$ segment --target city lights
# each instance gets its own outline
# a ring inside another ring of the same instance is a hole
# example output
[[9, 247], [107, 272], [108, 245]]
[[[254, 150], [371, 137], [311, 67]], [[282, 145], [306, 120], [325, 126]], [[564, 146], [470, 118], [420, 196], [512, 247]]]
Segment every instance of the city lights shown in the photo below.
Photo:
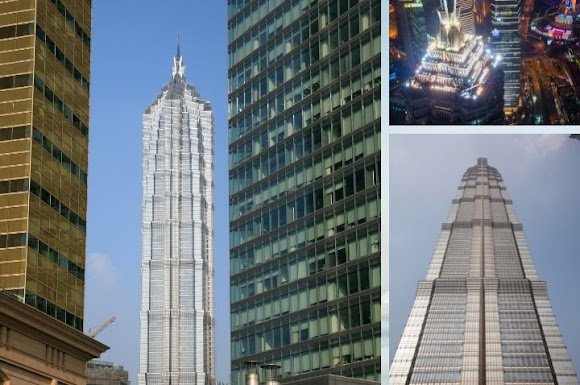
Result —
[[[405, 60], [398, 60], [398, 73], [405, 73], [400, 81], [391, 83], [390, 95], [398, 97], [399, 111], [405, 111], [398, 120], [389, 119], [394, 124], [430, 124], [436, 121], [442, 124], [462, 121], [462, 114], [469, 114], [469, 108], [478, 108], [474, 115], [485, 112], [492, 117], [497, 106], [501, 104], [503, 118], [495, 122], [502, 124], [580, 124], [580, 78], [580, 7], [575, 0], [548, 0], [541, 2], [533, 0], [480, 0], [489, 4], [479, 4], [474, 0], [439, 0], [438, 6], [422, 0], [425, 8], [425, 20], [411, 19], [404, 22], [411, 28], [429, 31], [418, 65], [406, 67]], [[470, 118], [468, 122], [486, 122], [486, 117]], [[391, 43], [397, 45], [405, 42], [400, 39]], [[437, 17], [427, 18], [429, 12]], [[497, 102], [498, 97], [502, 97], [502, 104]], [[496, 101], [485, 106], [490, 99]], [[461, 103], [468, 103], [470, 107], [465, 107]], [[410, 78], [410, 85], [404, 83]], [[537, 122], [536, 115], [542, 116]], [[537, 101], [531, 98], [536, 95]]]

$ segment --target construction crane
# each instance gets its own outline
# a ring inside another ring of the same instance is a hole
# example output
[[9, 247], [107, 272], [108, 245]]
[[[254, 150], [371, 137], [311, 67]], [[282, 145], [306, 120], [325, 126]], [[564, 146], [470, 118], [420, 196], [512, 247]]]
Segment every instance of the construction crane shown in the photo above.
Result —
[[89, 330], [87, 334], [89, 337], [94, 338], [99, 334], [112, 323], [116, 320], [116, 316], [112, 316], [105, 322], [94, 330], [90, 329]]

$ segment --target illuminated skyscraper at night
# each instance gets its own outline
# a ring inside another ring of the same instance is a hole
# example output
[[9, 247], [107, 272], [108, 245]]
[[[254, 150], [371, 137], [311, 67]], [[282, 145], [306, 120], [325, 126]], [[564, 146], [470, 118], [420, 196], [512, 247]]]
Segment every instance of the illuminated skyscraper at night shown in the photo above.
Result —
[[0, 290], [9, 293], [39, 310], [79, 330], [83, 329], [84, 305], [89, 117], [89, 92], [91, 37], [91, 1], [36, 0], [32, 1], [2, 1], [0, 9], [0, 139]]
[[390, 385], [437, 383], [470, 385], [485, 384], [544, 384], [577, 385], [578, 381], [548, 298], [546, 283], [539, 278], [527, 247], [522, 227], [515, 215], [511, 199], [497, 170], [488, 165], [485, 158], [480, 158], [476, 165], [466, 171], [459, 186], [447, 220], [443, 225], [427, 275], [418, 285], [417, 296], [391, 367]]
[[141, 327], [139, 385], [180, 384], [210, 385], [215, 383], [213, 285], [213, 210], [213, 113], [209, 102], [202, 99], [196, 89], [186, 81], [182, 55], [178, 47], [174, 61], [171, 79], [153, 104], [146, 109], [143, 118], [143, 182]]
[[440, 23], [439, 33], [429, 45], [426, 54], [413, 77], [402, 89], [408, 100], [408, 123], [415, 124], [498, 124], [503, 122], [502, 98], [503, 74], [499, 68], [500, 62], [499, 57], [492, 57], [481, 38], [464, 33], [460, 18], [460, 8], [454, 5], [450, 11], [446, 0], [442, 0], [439, 13]]
[[402, 37], [403, 48], [406, 54], [407, 65], [410, 70], [414, 72], [424, 56], [427, 48], [427, 38], [426, 23], [423, 4], [423, 0], [399, 0], [397, 3], [397, 18], [399, 21], [401, 39]]
[[229, 166], [231, 325], [231, 385], [245, 385], [246, 361], [280, 365], [281, 376], [289, 381], [325, 374], [332, 374], [378, 381], [381, 362], [380, 307], [380, 188], [381, 0], [236, 0], [228, 3], [229, 52]]
[[500, 55], [502, 59], [502, 67], [504, 74], [504, 108], [508, 113], [513, 109], [518, 107], [521, 90], [521, 49], [520, 22], [521, 0], [490, 0], [491, 26], [492, 30], [491, 34], [490, 43], [491, 52], [495, 55]]
[[463, 32], [467, 35], [476, 36], [475, 25], [475, 15], [474, 17], [475, 7], [474, 0], [458, 0], [457, 4], [459, 8], [459, 17], [462, 27]]

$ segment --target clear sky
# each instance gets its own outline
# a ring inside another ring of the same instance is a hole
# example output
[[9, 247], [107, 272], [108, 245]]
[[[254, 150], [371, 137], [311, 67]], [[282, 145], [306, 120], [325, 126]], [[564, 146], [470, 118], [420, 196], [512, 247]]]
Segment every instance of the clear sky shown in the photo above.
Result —
[[580, 308], [578, 304], [580, 261], [580, 238], [577, 233], [580, 226], [580, 141], [569, 139], [563, 135], [390, 135], [390, 345], [391, 359], [394, 355], [414, 300], [418, 280], [424, 279], [440, 232], [441, 223], [445, 221], [462, 176], [468, 167], [475, 165], [477, 157], [487, 157], [490, 165], [498, 169], [513, 200], [516, 216], [523, 225], [529, 249], [540, 278], [547, 282], [548, 295], [577, 373], [580, 369]]
[[90, 139], [87, 272], [85, 314], [85, 331], [96, 327], [113, 315], [118, 319], [96, 338], [111, 347], [101, 358], [125, 366], [129, 371], [131, 380], [136, 384], [139, 355], [140, 261], [142, 112], [157, 97], [163, 85], [169, 81], [178, 35], [186, 68], [186, 77], [195, 85], [202, 96], [213, 104], [215, 119], [215, 255], [216, 275], [215, 279], [216, 339], [216, 374], [219, 381], [229, 381], [229, 287], [227, 185], [227, 20], [225, 1], [145, 0], [93, 1]]

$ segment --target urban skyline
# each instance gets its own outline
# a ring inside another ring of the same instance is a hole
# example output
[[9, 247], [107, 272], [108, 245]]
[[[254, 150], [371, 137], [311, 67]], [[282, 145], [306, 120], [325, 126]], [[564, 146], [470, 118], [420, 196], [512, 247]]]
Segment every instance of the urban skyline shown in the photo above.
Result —
[[545, 383], [574, 384], [578, 382], [548, 298], [546, 282], [540, 279], [528, 249], [522, 226], [516, 216], [511, 198], [498, 170], [489, 165], [486, 158], [477, 158], [477, 164], [467, 169], [458, 188], [446, 221], [442, 224], [441, 231], [427, 275], [418, 285], [417, 296], [391, 367], [390, 380], [391, 385], [436, 382], [469, 384], [478, 383]]
[[139, 385], [176, 384], [214, 385], [215, 379], [214, 268], [213, 264], [214, 236], [213, 218], [214, 206], [213, 196], [214, 184], [213, 112], [210, 103], [202, 98], [193, 85], [185, 77], [185, 65], [178, 42], [172, 68], [171, 79], [154, 102], [145, 111], [143, 118], [143, 144], [142, 265], [140, 364]]
[[[580, 45], [576, 43], [580, 34], [580, 9], [577, 3], [571, 0], [476, 0], [458, 1], [457, 17], [461, 22], [465, 34], [482, 40], [488, 52], [497, 63], [498, 71], [503, 72], [503, 103], [504, 117], [502, 121], [462, 120], [447, 111], [464, 109], [461, 98], [442, 106], [440, 100], [448, 98], [448, 91], [433, 88], [427, 102], [421, 104], [430, 106], [429, 111], [424, 106], [419, 109], [428, 112], [429, 119], [415, 119], [417, 108], [413, 95], [406, 92], [409, 83], [413, 83], [425, 60], [433, 55], [430, 41], [437, 37], [439, 25], [436, 14], [444, 10], [449, 1], [421, 0], [415, 1], [413, 13], [400, 6], [411, 2], [407, 0], [391, 0], [390, 20], [398, 26], [390, 31], [389, 46], [389, 122], [394, 125], [411, 124], [437, 125], [442, 124], [501, 124], [534, 125], [579, 124], [580, 116], [577, 112], [580, 108]], [[454, 82], [454, 87], [459, 89], [474, 86], [474, 80], [480, 87], [485, 86], [484, 82], [475, 80], [479, 69], [478, 65], [466, 66], [467, 75], [462, 80]], [[484, 117], [486, 109], [492, 110], [497, 107], [497, 102], [487, 106], [475, 107]], [[435, 71], [438, 78], [444, 78], [449, 72], [446, 66]], [[417, 54], [424, 52], [423, 60], [417, 60]], [[447, 49], [447, 56], [453, 55], [454, 50]], [[482, 64], [485, 60], [473, 59]], [[470, 28], [474, 21], [475, 28]]]

